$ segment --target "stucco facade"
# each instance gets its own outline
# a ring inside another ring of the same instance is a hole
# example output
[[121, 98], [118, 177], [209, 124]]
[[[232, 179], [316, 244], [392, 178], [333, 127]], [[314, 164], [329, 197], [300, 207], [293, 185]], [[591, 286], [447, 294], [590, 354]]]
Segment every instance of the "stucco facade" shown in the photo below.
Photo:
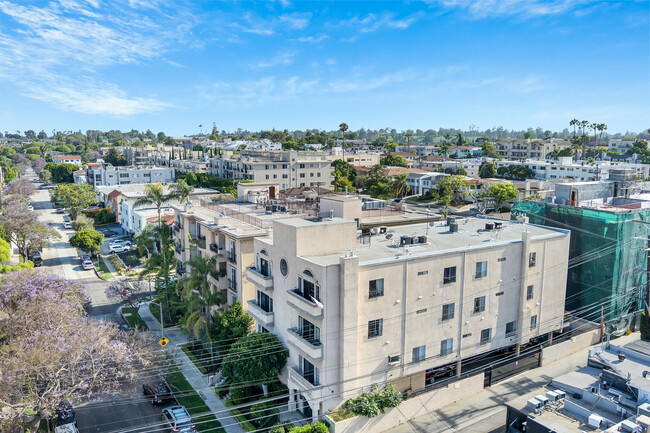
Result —
[[[255, 269], [248, 270], [247, 278], [255, 284], [255, 295], [249, 302], [265, 301], [267, 311], [249, 310], [260, 328], [276, 334], [289, 348], [290, 358], [282, 379], [290, 389], [289, 410], [298, 410], [308, 417], [318, 418], [376, 383], [392, 382], [401, 391], [421, 390], [441, 372], [455, 374], [464, 359], [501, 348], [521, 345], [536, 337], [561, 329], [564, 307], [569, 235], [567, 231], [485, 218], [460, 220], [454, 233], [444, 223], [409, 225], [389, 229], [387, 234], [358, 239], [355, 221], [334, 218], [321, 220], [288, 219], [274, 222], [273, 238], [256, 238], [254, 242]], [[407, 239], [417, 238], [418, 244], [400, 246], [403, 235]], [[500, 229], [485, 229], [496, 223], [502, 224]]]

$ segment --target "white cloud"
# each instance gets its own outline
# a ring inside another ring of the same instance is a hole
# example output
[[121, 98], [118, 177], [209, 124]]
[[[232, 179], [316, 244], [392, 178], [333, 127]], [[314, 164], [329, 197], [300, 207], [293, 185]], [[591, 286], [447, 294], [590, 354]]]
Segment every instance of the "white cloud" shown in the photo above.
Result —
[[341, 79], [332, 81], [328, 83], [328, 86], [331, 91], [336, 93], [345, 92], [349, 92], [368, 91], [404, 82], [410, 80], [418, 78], [420, 74], [410, 70], [405, 70], [389, 74], [385, 74], [377, 77], [372, 77], [366, 76], [350, 79]]
[[325, 60], [325, 64], [329, 65], [333, 65], [337, 63], [337, 60], [332, 58], [329, 58]]
[[473, 19], [482, 19], [497, 16], [520, 16], [524, 18], [530, 18], [534, 17], [556, 15], [570, 12], [582, 5], [591, 1], [589, 0], [428, 0], [427, 3], [440, 5], [446, 8], [453, 9], [461, 9], [467, 12]]
[[311, 13], [299, 13], [283, 14], [270, 19], [264, 19], [250, 13], [247, 13], [243, 15], [244, 23], [239, 22], [232, 25], [244, 32], [265, 36], [269, 36], [274, 34], [278, 31], [283, 31], [288, 28], [294, 30], [300, 30], [305, 28], [309, 25], [311, 18]]
[[370, 33], [384, 28], [395, 29], [408, 29], [416, 20], [420, 18], [421, 14], [414, 14], [409, 17], [400, 19], [396, 18], [394, 13], [371, 14], [364, 17], [354, 17], [348, 20], [342, 21], [342, 25], [351, 27], [362, 33]]
[[328, 39], [328, 35], [324, 34], [322, 34], [318, 36], [310, 36], [297, 38], [297, 41], [305, 43], [318, 43]]
[[296, 97], [302, 96], [313, 91], [319, 83], [318, 80], [303, 80], [302, 78], [295, 76], [283, 79], [279, 79], [273, 76], [266, 76], [258, 79], [238, 82], [230, 81], [219, 81], [206, 88], [198, 90], [209, 99], [217, 99], [222, 103], [245, 104], [259, 104], [289, 99]]
[[[94, 114], [109, 114], [121, 116], [164, 109], [169, 105], [148, 97], [130, 96], [113, 84], [99, 80], [95, 82], [89, 77], [98, 76], [98, 70], [104, 67], [121, 64], [134, 64], [155, 60], [160, 60], [175, 64], [164, 57], [171, 45], [179, 43], [178, 17], [170, 17], [164, 10], [148, 11], [143, 15], [133, 8], [150, 6], [161, 1], [125, 0], [108, 4], [95, 0], [55, 0], [42, 6], [26, 5], [12, 0], [0, 0], [0, 51], [0, 76], [5, 80], [12, 83], [26, 96], [52, 104], [63, 109]], [[184, 19], [181, 26], [192, 26], [191, 19]], [[179, 16], [184, 16], [183, 10], [175, 9]]]
[[282, 52], [265, 61], [262, 61], [252, 66], [260, 68], [264, 68], [269, 67], [280, 65], [287, 65], [292, 64], [294, 60], [295, 52]]

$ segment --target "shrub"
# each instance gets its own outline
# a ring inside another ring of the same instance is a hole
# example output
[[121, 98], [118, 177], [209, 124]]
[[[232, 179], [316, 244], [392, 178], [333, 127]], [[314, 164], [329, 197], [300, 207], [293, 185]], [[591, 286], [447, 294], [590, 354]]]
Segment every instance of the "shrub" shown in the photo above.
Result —
[[644, 340], [650, 340], [650, 326], [646, 325], [646, 322], [647, 318], [644, 312], [641, 315], [640, 330], [641, 334], [641, 338]]
[[19, 271], [27, 269], [31, 269], [34, 267], [33, 262], [29, 261], [27, 261], [14, 266], [12, 265], [0, 265], [0, 274], [3, 274], [8, 272]]
[[248, 419], [258, 428], [265, 428], [273, 424], [277, 421], [277, 416], [278, 410], [273, 407], [273, 403], [262, 402], [251, 406], [250, 412], [248, 415]]
[[379, 385], [372, 385], [371, 391], [364, 393], [353, 399], [347, 400], [343, 407], [349, 410], [357, 415], [361, 415], [370, 418], [385, 412], [385, 408], [396, 407], [402, 402], [402, 394], [395, 390], [392, 384], [387, 384], [380, 392]]
[[231, 401], [236, 405], [240, 405], [249, 402], [251, 398], [255, 392], [255, 388], [247, 386], [242, 386], [240, 387], [233, 387], [230, 389]]
[[103, 209], [98, 212], [94, 214], [95, 224], [98, 225], [113, 223], [116, 221], [116, 216], [106, 209]]
[[294, 426], [290, 424], [280, 424], [273, 427], [269, 430], [269, 433], [329, 433], [329, 428], [327, 423], [323, 421], [319, 421], [312, 424], [303, 426]]

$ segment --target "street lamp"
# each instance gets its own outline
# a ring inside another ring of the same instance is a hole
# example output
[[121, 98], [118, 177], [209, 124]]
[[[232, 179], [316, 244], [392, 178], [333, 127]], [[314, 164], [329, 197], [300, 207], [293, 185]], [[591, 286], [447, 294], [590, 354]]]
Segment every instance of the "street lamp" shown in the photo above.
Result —
[[163, 314], [162, 305], [159, 303], [152, 301], [150, 301], [151, 304], [158, 305], [160, 309], [160, 316], [161, 334], [161, 338], [165, 337], [164, 336], [164, 331]]

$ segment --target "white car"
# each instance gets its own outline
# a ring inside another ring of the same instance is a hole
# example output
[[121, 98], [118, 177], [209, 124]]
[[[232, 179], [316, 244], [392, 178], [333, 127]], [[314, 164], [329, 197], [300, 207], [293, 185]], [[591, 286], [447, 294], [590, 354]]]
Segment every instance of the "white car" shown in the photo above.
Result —
[[94, 268], [94, 265], [92, 261], [90, 260], [84, 260], [82, 263], [83, 269], [85, 270], [89, 270]]
[[111, 244], [109, 247], [109, 252], [120, 253], [126, 251], [130, 251], [131, 247], [130, 243], [125, 244], [121, 244], [117, 243], [119, 244]]
[[71, 229], [71, 225], [70, 221], [64, 221], [63, 223], [63, 227], [66, 229]]
[[32, 204], [28, 205], [28, 210], [30, 211], [34, 211], [34, 209], [32, 205], [30, 205]]

